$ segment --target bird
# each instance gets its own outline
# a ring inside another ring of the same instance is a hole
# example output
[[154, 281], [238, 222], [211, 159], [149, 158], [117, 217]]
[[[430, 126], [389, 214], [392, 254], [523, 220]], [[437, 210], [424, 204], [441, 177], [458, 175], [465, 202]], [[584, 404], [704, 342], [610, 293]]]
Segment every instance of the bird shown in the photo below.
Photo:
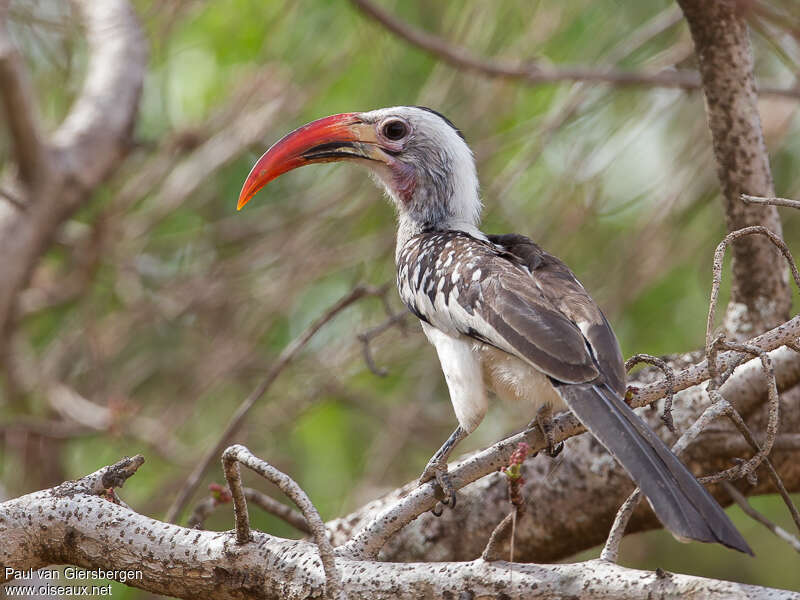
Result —
[[550, 417], [554, 411], [569, 410], [621, 465], [648, 500], [657, 518], [678, 540], [716, 543], [752, 555], [752, 550], [713, 497], [625, 401], [626, 375], [619, 343], [606, 317], [573, 273], [563, 262], [521, 234], [488, 235], [479, 229], [482, 207], [475, 158], [462, 133], [445, 115], [423, 106], [397, 106], [368, 111], [338, 114], [315, 120], [282, 137], [255, 162], [241, 189], [237, 207], [240, 211], [261, 188], [289, 170], [316, 163], [348, 161], [365, 166], [396, 209], [398, 226], [395, 253], [397, 288], [404, 305], [420, 320], [423, 331], [436, 350], [459, 425], [430, 460], [419, 479], [420, 485], [433, 480], [440, 486], [443, 505], [455, 506], [456, 495], [448, 477], [447, 459], [457, 444], [478, 427], [487, 412], [489, 388], [499, 397], [531, 403], [538, 410], [536, 423], [544, 433], [551, 456], [562, 448], [554, 445]]

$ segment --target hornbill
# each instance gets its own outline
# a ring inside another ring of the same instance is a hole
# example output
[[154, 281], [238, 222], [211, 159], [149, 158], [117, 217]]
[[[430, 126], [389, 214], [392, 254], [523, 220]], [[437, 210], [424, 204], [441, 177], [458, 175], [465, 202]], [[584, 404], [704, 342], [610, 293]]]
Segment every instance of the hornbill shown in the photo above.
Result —
[[548, 441], [551, 454], [557, 453], [548, 425], [550, 411], [569, 409], [625, 469], [646, 496], [659, 520], [679, 539], [715, 542], [752, 555], [749, 546], [711, 495], [623, 399], [626, 390], [624, 365], [618, 342], [605, 316], [567, 266], [523, 235], [487, 235], [479, 229], [481, 202], [474, 158], [461, 132], [444, 116], [426, 107], [401, 106], [364, 112], [333, 115], [306, 124], [278, 141], [256, 162], [244, 184], [237, 204], [240, 210], [264, 185], [287, 171], [313, 163], [348, 160], [365, 165], [395, 205], [399, 217], [395, 258], [398, 290], [405, 305], [421, 320], [424, 333], [437, 350], [459, 426], [431, 459], [420, 478], [420, 484], [435, 478], [444, 493], [444, 504], [455, 504], [455, 494], [447, 476], [447, 459], [456, 444], [477, 427], [487, 411], [487, 384], [501, 397], [528, 402], [540, 408], [538, 422]]

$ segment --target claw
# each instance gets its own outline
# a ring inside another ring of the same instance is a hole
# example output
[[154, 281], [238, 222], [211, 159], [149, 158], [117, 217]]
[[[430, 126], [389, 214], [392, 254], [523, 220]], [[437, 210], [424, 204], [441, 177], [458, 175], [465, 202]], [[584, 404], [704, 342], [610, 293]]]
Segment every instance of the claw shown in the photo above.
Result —
[[455, 430], [430, 460], [426, 466], [419, 480], [418, 485], [421, 485], [433, 479], [435, 479], [441, 491], [440, 503], [435, 506], [432, 511], [435, 516], [441, 516], [445, 506], [454, 508], [456, 504], [456, 495], [455, 490], [450, 480], [448, 473], [447, 459], [456, 444], [467, 435], [466, 431], [459, 425]]
[[564, 447], [564, 442], [560, 442], [554, 446], [556, 447], [547, 446], [549, 447], [545, 450], [550, 458], [556, 458], [562, 451]]
[[442, 506], [437, 514], [436, 506], [432, 511], [435, 516], [440, 516], [445, 507], [455, 508], [456, 502], [456, 494], [448, 474], [447, 464], [435, 463], [431, 462], [426, 467], [419, 479], [418, 486], [434, 479], [441, 491], [442, 495], [437, 507]]
[[443, 498], [441, 501], [444, 506], [455, 507], [456, 501], [455, 497], [456, 497], [455, 491], [450, 480], [446, 464], [444, 468], [436, 471], [436, 481], [440, 488], [443, 494]]
[[450, 495], [450, 501], [449, 506], [451, 509], [455, 509], [456, 505], [457, 497], [455, 490], [451, 490]]
[[562, 441], [555, 445], [553, 432], [552, 415], [552, 408], [544, 404], [539, 410], [535, 419], [529, 425], [529, 429], [535, 424], [540, 429], [547, 443], [546, 453], [551, 459], [556, 457], [562, 452], [564, 445]]

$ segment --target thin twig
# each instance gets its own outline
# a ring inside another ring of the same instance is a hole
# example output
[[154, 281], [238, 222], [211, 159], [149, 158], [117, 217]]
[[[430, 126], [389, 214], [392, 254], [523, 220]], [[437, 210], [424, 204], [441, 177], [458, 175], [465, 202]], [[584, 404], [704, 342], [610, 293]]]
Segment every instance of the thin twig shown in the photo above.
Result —
[[380, 296], [385, 293], [387, 285], [379, 287], [358, 286], [331, 307], [296, 338], [285, 347], [264, 378], [241, 404], [232, 416], [215, 445], [211, 447], [186, 480], [177, 497], [167, 512], [166, 521], [175, 522], [197, 488], [205, 472], [232, 437], [236, 433], [255, 404], [271, 386], [281, 373], [319, 330], [339, 313], [362, 298], [372, 296]]
[[237, 542], [241, 544], [246, 543], [250, 540], [249, 520], [239, 469], [239, 464], [246, 466], [274, 484], [298, 506], [310, 528], [319, 552], [326, 578], [326, 597], [337, 600], [341, 594], [341, 577], [336, 567], [334, 550], [327, 536], [327, 530], [316, 508], [307, 495], [294, 480], [265, 461], [255, 456], [243, 445], [235, 445], [226, 449], [222, 456], [223, 467], [232, 495], [236, 522]]
[[629, 495], [618, 511], [610, 531], [609, 535], [601, 552], [600, 559], [616, 563], [618, 559], [619, 551], [619, 547], [629, 520], [640, 501], [641, 497], [641, 493], [638, 487]]
[[[732, 411], [738, 417], [738, 413], [719, 393], [714, 387], [709, 390], [713, 402], [680, 437], [672, 447], [672, 452], [677, 456], [681, 456], [698, 435], [706, 429], [711, 422], [724, 415], [730, 416]], [[613, 524], [601, 554], [601, 559], [613, 562], [618, 561], [619, 547], [628, 523], [641, 498], [640, 489], [636, 488], [621, 506], [617, 513]], [[758, 448], [748, 430], [747, 439]], [[708, 478], [700, 478], [701, 483], [709, 483]], [[735, 469], [742, 468], [738, 465]]]
[[759, 234], [768, 237], [781, 252], [787, 261], [796, 284], [800, 290], [800, 273], [788, 248], [782, 239], [776, 234], [764, 226], [749, 226], [729, 233], [719, 244], [715, 251], [713, 263], [712, 289], [709, 304], [706, 333], [706, 355], [710, 351], [712, 344], [712, 333], [722, 275], [722, 269], [725, 251], [730, 243], [744, 236]]
[[481, 556], [482, 559], [488, 562], [496, 561], [501, 559], [501, 554], [502, 546], [511, 534], [512, 527], [516, 506], [494, 529]]
[[734, 502], [741, 507], [744, 512], [756, 521], [760, 523], [777, 536], [787, 542], [796, 552], [800, 553], [800, 540], [796, 537], [773, 522], [753, 508], [747, 501], [746, 497], [728, 481], [723, 481], [722, 486]]
[[[644, 86], [674, 88], [690, 90], [701, 89], [700, 75], [693, 71], [663, 71], [651, 73], [622, 70], [606, 66], [587, 67], [583, 66], [555, 67], [538, 63], [529, 63], [496, 59], [492, 60], [477, 56], [465, 48], [448, 42], [437, 36], [412, 26], [386, 11], [369, 0], [351, 0], [352, 4], [369, 17], [378, 22], [391, 32], [415, 46], [458, 68], [477, 72], [487, 76], [518, 80], [531, 84], [550, 83], [568, 81], [586, 81], [623, 86]], [[760, 95], [773, 95], [800, 99], [800, 88], [783, 88], [761, 87]]]
[[[800, 336], [800, 314], [762, 334], [749, 339], [747, 343], [763, 350], [769, 352], [794, 341]], [[708, 380], [710, 375], [708, 361], [704, 360], [678, 371], [675, 375], [675, 393]], [[645, 406], [665, 396], [668, 387], [663, 379], [652, 383], [635, 388], [629, 388], [630, 399], [629, 403], [633, 408]], [[720, 354], [717, 359], [718, 368], [726, 369], [740, 360], [742, 355], [737, 352], [728, 351]]]
[[[737, 432], [741, 437], [728, 429], [717, 432], [724, 434], [726, 439], [722, 440], [706, 440], [701, 451], [720, 456], [739, 456], [751, 449], [759, 452], [761, 445], [745, 423], [743, 427], [737, 426]], [[800, 532], [800, 513], [795, 505], [784, 484], [769, 458], [764, 459], [763, 465], [766, 469], [769, 477], [786, 505], [799, 532]], [[800, 449], [800, 434], [780, 434], [774, 439], [773, 450], [795, 451]], [[707, 428], [703, 431], [707, 434], [713, 433], [711, 428]]]
[[800, 209], [800, 201], [796, 200], [778, 197], [770, 197], [754, 196], [746, 194], [741, 194], [742, 200], [747, 203], [769, 205], [788, 207]]
[[27, 211], [28, 208], [26, 204], [15, 195], [9, 191], [3, 188], [0, 188], [0, 197], [4, 198], [7, 202], [17, 209], [23, 212]]
[[[622, 505], [618, 511], [601, 554], [601, 559], [613, 562], [618, 561], [619, 547], [628, 523], [641, 498], [640, 490], [636, 488]], [[727, 400], [720, 402], [716, 402], [705, 409], [695, 421], [681, 436], [672, 447], [672, 451], [676, 456], [680, 456], [697, 436], [714, 420], [726, 413]]]
[[[20, 178], [29, 187], [40, 178], [46, 178], [49, 168], [45, 158], [46, 148], [41, 131], [35, 96], [29, 76], [21, 57], [12, 43], [5, 24], [5, 19], [0, 19], [0, 95], [7, 123], [14, 145], [14, 158], [18, 166]], [[25, 205], [14, 203], [18, 207]]]
[[267, 495], [257, 490], [246, 487], [244, 490], [246, 499], [263, 510], [281, 519], [296, 529], [307, 534], [312, 534], [313, 532], [304, 516], [297, 511]]
[[764, 461], [769, 477], [775, 485], [790, 514], [797, 529], [800, 533], [800, 513], [793, 501], [780, 476], [769, 458]]
[[[780, 476], [767, 456], [762, 463], [766, 468], [769, 477], [776, 487], [790, 514], [799, 532], [800, 532], [800, 513], [791, 498]], [[738, 414], [734, 411], [728, 415], [734, 422], [750, 448], [760, 453], [760, 446], [750, 430]], [[704, 482], [707, 480], [712, 483], [713, 474], [707, 478], [703, 478], [700, 480]]]
[[717, 338], [710, 348], [709, 364], [715, 364], [714, 352], [718, 347], [754, 355], [760, 359], [762, 366], [762, 370], [767, 381], [768, 397], [768, 419], [764, 444], [760, 449], [738, 411], [719, 394], [717, 381], [713, 377], [707, 388], [709, 395], [714, 402], [723, 401], [726, 406], [726, 414], [743, 435], [756, 448], [756, 453], [750, 460], [705, 479], [709, 481], [718, 481], [724, 479], [733, 479], [750, 476], [769, 454], [772, 449], [778, 429], [780, 401], [772, 360], [766, 352], [749, 344], [743, 344], [727, 341], [723, 338]]
[[240, 450], [246, 450], [244, 447], [236, 445], [230, 447], [223, 452], [222, 457], [223, 472], [229, 488], [233, 504], [237, 544], [243, 544], [248, 543], [251, 539], [249, 519], [249, 513], [247, 509], [247, 504], [242, 485], [238, 455]]
[[625, 370], [630, 371], [632, 367], [639, 363], [645, 363], [659, 368], [664, 374], [667, 387], [667, 392], [663, 412], [661, 419], [670, 431], [674, 434], [676, 431], [671, 413], [675, 388], [675, 374], [673, 369], [664, 360], [648, 354], [637, 354], [630, 358], [625, 363]]
[[380, 377], [384, 377], [389, 374], [387, 369], [376, 365], [373, 358], [371, 348], [371, 342], [376, 338], [395, 325], [402, 329], [404, 328], [407, 312], [392, 314], [382, 323], [357, 335], [357, 339], [361, 342], [364, 360], [367, 366], [372, 373]]
[[[247, 502], [254, 504], [270, 514], [277, 517], [303, 533], [311, 535], [312, 531], [302, 514], [288, 506], [261, 492], [252, 488], [244, 487], [243, 492]], [[231, 500], [230, 498], [220, 499], [212, 495], [210, 495], [198, 503], [188, 521], [188, 527], [202, 528], [204, 521], [220, 506]]]
[[[764, 452], [747, 425], [737, 411], [726, 401], [717, 403], [725, 414], [729, 417], [750, 447], [756, 451], [756, 455], [750, 460], [730, 469], [701, 478], [701, 483], [712, 483], [720, 481], [727, 481], [746, 476], [752, 475], [753, 470], [760, 464], [766, 466], [768, 475], [775, 486], [786, 506], [796, 526], [800, 532], [800, 513], [791, 498], [782, 480], [768, 457], [768, 452]], [[709, 393], [713, 397], [722, 398], [713, 386]], [[758, 457], [761, 461], [748, 469], [748, 463], [755, 462]], [[776, 442], [773, 436], [770, 450]]]
[[224, 503], [219, 501], [212, 496], [208, 496], [196, 504], [195, 507], [187, 521], [187, 526], [196, 529], [204, 529], [205, 520], [210, 517], [216, 509]]

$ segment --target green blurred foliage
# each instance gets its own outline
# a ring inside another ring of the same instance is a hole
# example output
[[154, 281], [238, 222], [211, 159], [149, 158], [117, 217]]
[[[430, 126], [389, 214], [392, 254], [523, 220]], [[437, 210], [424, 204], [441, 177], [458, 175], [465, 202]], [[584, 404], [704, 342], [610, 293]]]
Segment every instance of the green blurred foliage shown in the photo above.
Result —
[[[217, 438], [224, 424], [286, 344], [355, 284], [393, 281], [393, 213], [362, 172], [347, 166], [319, 166], [294, 172], [273, 183], [240, 214], [234, 210], [239, 188], [254, 159], [274, 141], [303, 122], [329, 114], [403, 104], [429, 105], [451, 117], [474, 148], [481, 178], [486, 231], [525, 233], [568, 262], [606, 311], [620, 337], [624, 354], [681, 352], [702, 346], [713, 250], [725, 231], [701, 94], [668, 89], [619, 88], [566, 83], [534, 86], [457, 71], [393, 36], [340, 0], [136, 1], [149, 40], [151, 56], [134, 148], [126, 165], [68, 225], [79, 232], [106, 222], [99, 262], [85, 293], [59, 306], [33, 312], [20, 323], [29, 358], [101, 406], [159, 422], [179, 446], [166, 454], [121, 429], [81, 434], [58, 442], [65, 477], [77, 477], [128, 454], [144, 452], [148, 461], [123, 493], [130, 504], [157, 517], [164, 512], [192, 465]], [[324, 328], [264, 397], [236, 439], [292, 476], [307, 490], [325, 518], [335, 517], [416, 476], [455, 423], [434, 353], [412, 322], [405, 333], [394, 328], [373, 343], [374, 360], [390, 372], [382, 379], [367, 371], [355, 335], [385, 320], [382, 302], [372, 299], [351, 308]], [[645, 23], [674, 7], [666, 0], [621, 3], [613, 0], [425, 2], [382, 1], [400, 18], [486, 56], [576, 64], [605, 64], [609, 55], [623, 68], [692, 67], [691, 43], [684, 24], [678, 24], [625, 51]], [[162, 192], [154, 185], [125, 205], [119, 202], [126, 184], [152, 161], [191, 158], [193, 135], [201, 141], [237, 117], [235, 94], [260, 77], [275, 83], [271, 95], [284, 98], [262, 142], [213, 173], [199, 173], [200, 187], [161, 215]], [[795, 556], [771, 535], [733, 509], [729, 510], [759, 556], [753, 561], [701, 543], [678, 547], [664, 532], [634, 536], [623, 543], [623, 563], [799, 589]], [[85, 46], [72, 14], [59, 3], [12, 1], [12, 34], [28, 59], [39, 94], [41, 114], [51, 129], [63, 118], [85, 72]], [[795, 103], [766, 100], [762, 108], [777, 189], [782, 196], [800, 197], [800, 124]], [[753, 34], [758, 77], [789, 87], [793, 68], [762, 33]], [[487, 445], [525, 423], [515, 410], [495, 404], [486, 423], [459, 449], [465, 451]], [[76, 260], [68, 243], [50, 251], [31, 284], [35, 287], [67, 278]], [[38, 487], [20, 476], [21, 458], [5, 451], [0, 461], [0, 481], [14, 495]], [[42, 387], [28, 392], [32, 418], [56, 418]], [[786, 239], [797, 256], [800, 215], [781, 208]], [[779, 501], [771, 497], [752, 501], [772, 519], [791, 526]], [[255, 514], [254, 525], [279, 535], [297, 535], [274, 517]], [[208, 527], [231, 528], [231, 511], [223, 508], [208, 521]], [[115, 585], [115, 598], [139, 597], [137, 592]], [[276, 494], [267, 484], [248, 476], [247, 484]], [[798, 57], [797, 42], [783, 40], [789, 56]], [[204, 482], [222, 481], [215, 466]], [[6, 140], [1, 140], [0, 159], [9, 156]]]

